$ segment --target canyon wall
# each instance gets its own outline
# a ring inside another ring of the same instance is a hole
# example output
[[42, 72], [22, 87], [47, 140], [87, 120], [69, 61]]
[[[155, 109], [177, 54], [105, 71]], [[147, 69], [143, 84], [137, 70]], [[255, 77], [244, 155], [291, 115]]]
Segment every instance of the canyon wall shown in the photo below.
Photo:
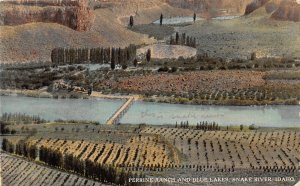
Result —
[[292, 21], [299, 22], [300, 20], [300, 4], [297, 3], [296, 0], [255, 0], [246, 6], [245, 15], [248, 15], [260, 8], [264, 8], [266, 12], [266, 13], [271, 14], [271, 18], [276, 20], [287, 21]]
[[246, 6], [245, 15], [248, 15], [258, 9], [263, 6], [268, 2], [270, 1], [268, 0], [254, 0]]
[[7, 3], [21, 5], [26, 5], [43, 6], [86, 6], [88, 5], [88, 1], [86, 0], [5, 0], [1, 2]]
[[282, 3], [280, 3], [279, 7], [271, 16], [271, 18], [278, 20], [289, 21], [300, 22], [300, 4], [296, 3], [296, 1], [282, 1]]
[[244, 13], [246, 6], [253, 0], [166, 0], [166, 2], [173, 6], [181, 8], [187, 8], [199, 13], [205, 13], [211, 16], [226, 15], [241, 15]]
[[1, 3], [0, 25], [8, 25], [12, 26], [34, 22], [40, 22], [57, 23], [71, 28], [78, 31], [85, 31], [90, 29], [94, 20], [94, 16], [88, 5], [86, 1], [56, 0], [51, 1], [41, 0], [37, 1], [29, 0], [19, 0], [15, 1], [6, 1]]

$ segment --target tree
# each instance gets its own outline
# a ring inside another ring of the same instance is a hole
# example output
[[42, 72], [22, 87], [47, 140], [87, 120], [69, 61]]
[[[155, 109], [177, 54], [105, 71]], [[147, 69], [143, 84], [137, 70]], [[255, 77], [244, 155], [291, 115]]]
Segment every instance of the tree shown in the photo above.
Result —
[[163, 14], [161, 14], [160, 19], [160, 25], [164, 24], [163, 23]]
[[251, 58], [252, 62], [254, 60], [256, 60], [256, 52], [252, 52], [254, 53], [251, 53]]
[[196, 13], [194, 12], [193, 20], [195, 23], [196, 19]]
[[181, 41], [181, 45], [185, 45], [186, 41], [186, 34], [184, 33], [182, 33]]
[[171, 68], [171, 72], [173, 73], [177, 71], [177, 66], [176, 68], [175, 66]]
[[136, 68], [137, 66], [138, 62], [136, 58], [135, 58], [133, 62], [133, 64]]
[[243, 125], [240, 125], [240, 131], [242, 131], [244, 127]]
[[146, 58], [147, 62], [150, 62], [151, 58], [151, 50], [149, 48], [147, 51]]
[[7, 124], [1, 121], [0, 122], [0, 134], [5, 134], [10, 133], [10, 130], [7, 126]]
[[11, 132], [11, 134], [16, 134], [16, 130], [14, 129], [12, 129]]
[[8, 151], [8, 145], [9, 143], [7, 139], [5, 138], [3, 138], [2, 145], [2, 150], [4, 151]]
[[115, 68], [115, 62], [116, 56], [116, 52], [115, 48], [112, 48], [112, 52], [111, 63], [111, 69], [114, 70]]
[[118, 57], [118, 62], [119, 64], [123, 64], [122, 51], [123, 50], [119, 47], [117, 55], [118, 56], [117, 59]]
[[88, 89], [88, 95], [90, 96], [92, 94], [93, 88], [93, 84], [91, 84]]
[[126, 67], [128, 67], [126, 61], [122, 66], [123, 71], [124, 70], [128, 68]]
[[127, 180], [126, 177], [127, 179], [126, 175], [127, 176], [125, 172], [123, 171], [125, 170], [121, 170], [121, 172], [119, 176], [118, 183], [118, 184], [123, 185], [125, 185]]
[[170, 45], [174, 45], [175, 43], [173, 36], [171, 34], [170, 41]]
[[186, 45], [189, 46], [190, 46], [190, 38], [191, 37], [187, 36], [186, 41]]
[[176, 32], [176, 35], [175, 42], [177, 46], [179, 43], [179, 34], [180, 33]]
[[133, 27], [134, 24], [134, 20], [132, 14], [130, 17], [129, 23], [130, 27]]
[[194, 38], [193, 41], [193, 46], [195, 49], [197, 44], [196, 43], [196, 38]]

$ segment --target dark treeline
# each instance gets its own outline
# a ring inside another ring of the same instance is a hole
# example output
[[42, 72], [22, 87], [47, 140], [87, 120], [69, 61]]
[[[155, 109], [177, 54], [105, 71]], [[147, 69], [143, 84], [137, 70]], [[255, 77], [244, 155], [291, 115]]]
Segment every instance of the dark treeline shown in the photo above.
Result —
[[196, 129], [201, 130], [205, 130], [212, 131], [219, 130], [221, 129], [219, 125], [216, 123], [214, 122], [210, 123], [206, 122], [208, 121], [204, 122], [205, 121], [198, 123], [197, 122]]
[[197, 43], [196, 42], [196, 38], [194, 37], [188, 36], [184, 33], [181, 34], [181, 35], [177, 32], [176, 31], [175, 38], [171, 34], [170, 41], [170, 45], [183, 45], [191, 47], [196, 48]]
[[122, 48], [67, 48], [56, 48], [52, 50], [51, 55], [51, 60], [53, 64], [61, 65], [70, 64], [92, 63], [93, 64], [102, 64], [112, 62], [115, 64], [118, 64], [122, 66], [126, 65], [130, 62], [133, 62], [136, 56], [136, 52], [137, 48], [135, 45], [129, 45], [128, 47]]
[[113, 167], [112, 165], [100, 164], [87, 159], [88, 160], [83, 160], [71, 154], [64, 154], [60, 151], [56, 149], [52, 149], [41, 146], [39, 149], [33, 145], [30, 146], [23, 140], [20, 141], [15, 145], [10, 142], [5, 138], [3, 139], [2, 148], [3, 150], [10, 153], [15, 153], [21, 156], [29, 158], [30, 160], [34, 160], [39, 156], [39, 160], [51, 166], [74, 173], [78, 174], [97, 181], [104, 183], [112, 183], [118, 185], [141, 185], [137, 183], [128, 183], [129, 178], [134, 177], [140, 177], [144, 175], [138, 175], [122, 169]]
[[31, 160], [35, 160], [37, 156], [37, 150], [35, 146], [29, 146], [27, 142], [26, 144], [24, 140], [20, 140], [16, 145], [15, 153], [21, 156], [23, 156], [29, 158]]
[[0, 134], [15, 134], [16, 132], [16, 130], [15, 129], [9, 130], [11, 129], [7, 127], [8, 125], [6, 122], [0, 121]]
[[39, 124], [49, 122], [43, 119], [38, 116], [36, 116], [32, 115], [32, 116], [20, 113], [3, 113], [1, 117], [0, 116], [0, 121], [8, 123], [25, 124]]
[[54, 122], [59, 123], [66, 123], [81, 124], [87, 124], [100, 125], [100, 122], [96, 121], [82, 120], [69, 120], [58, 119], [54, 120]]
[[217, 130], [221, 130], [221, 128], [218, 124], [214, 122], [210, 123], [206, 121], [201, 122], [196, 124], [196, 126], [190, 126], [188, 121], [184, 122], [180, 122], [180, 124], [179, 124], [176, 122], [175, 128], [184, 128], [188, 129], [189, 128], [193, 128], [198, 130], [213, 131]]
[[14, 145], [9, 141], [5, 138], [3, 138], [2, 143], [2, 150], [10, 153], [14, 153], [15, 151]]

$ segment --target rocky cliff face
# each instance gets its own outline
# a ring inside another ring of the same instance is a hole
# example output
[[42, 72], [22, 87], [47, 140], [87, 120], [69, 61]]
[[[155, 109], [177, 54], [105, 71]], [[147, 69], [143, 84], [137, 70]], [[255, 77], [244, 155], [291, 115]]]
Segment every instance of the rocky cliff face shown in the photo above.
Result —
[[296, 3], [296, 1], [282, 1], [279, 6], [279, 8], [275, 11], [274, 12], [271, 17], [272, 18], [277, 20], [290, 21], [300, 22], [300, 4]]
[[246, 6], [253, 0], [166, 0], [166, 2], [173, 6], [181, 8], [185, 8], [193, 10], [196, 12], [202, 13], [206, 13], [211, 16], [215, 16], [227, 14], [232, 15], [241, 15], [244, 13]]
[[26, 5], [43, 6], [86, 6], [88, 5], [88, 1], [86, 0], [4, 0], [3, 2], [13, 4], [22, 5]]
[[208, 17], [213, 17], [221, 15], [242, 15], [245, 11], [246, 6], [253, 1], [251, 0], [126, 0], [125, 2], [122, 0], [98, 0], [97, 2], [101, 3], [103, 5], [106, 3], [110, 3], [115, 5], [119, 5], [121, 4], [123, 6], [127, 4], [130, 4], [133, 9], [149, 8], [157, 6], [162, 6], [163, 4], [167, 4], [173, 7], [185, 9], [188, 9], [207, 16]]
[[[62, 24], [71, 28], [78, 31], [84, 31], [89, 30], [94, 20], [94, 16], [92, 12], [88, 6], [86, 2], [79, 1], [63, 0], [50, 1], [42, 0], [37, 1], [29, 0], [21, 0], [17, 1], [10, 1], [2, 2], [1, 4], [0, 25], [17, 25], [34, 22], [45, 22]], [[26, 6], [30, 4], [32, 6]]]
[[292, 21], [299, 22], [300, 20], [300, 4], [296, 3], [296, 0], [255, 0], [248, 5], [247, 6], [245, 11], [245, 15], [248, 15], [260, 8], [264, 8], [266, 12], [266, 13], [271, 14], [271, 18], [273, 19], [287, 21]]
[[255, 0], [253, 1], [246, 6], [245, 15], [247, 15], [253, 12], [259, 8], [263, 6], [268, 2], [270, 1], [268, 0]]

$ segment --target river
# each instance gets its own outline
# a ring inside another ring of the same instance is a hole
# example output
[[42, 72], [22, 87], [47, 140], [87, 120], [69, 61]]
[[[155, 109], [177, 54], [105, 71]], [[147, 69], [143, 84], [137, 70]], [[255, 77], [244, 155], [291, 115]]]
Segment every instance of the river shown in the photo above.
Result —
[[254, 124], [258, 126], [279, 127], [300, 127], [300, 106], [289, 106], [285, 105], [271, 106], [220, 106], [198, 105], [190, 105], [172, 104], [156, 103], [136, 102], [125, 115], [122, 119], [120, 123], [133, 123], [162, 124], [175, 124], [176, 122], [187, 121], [194, 124], [201, 121], [217, 122], [222, 125], [238, 125], [242, 124], [249, 125]]
[[24, 113], [30, 115], [37, 115], [44, 119], [52, 121], [57, 119], [70, 120], [82, 120], [97, 121], [101, 123], [105, 123], [109, 118], [126, 100], [94, 99], [61, 99], [39, 98], [26, 97], [12, 96], [0, 96], [0, 100], [1, 104], [0, 110], [1, 114], [6, 112], [7, 113]]
[[[178, 17], [169, 17], [163, 18], [163, 25], [178, 25], [188, 23], [193, 23], [194, 21], [193, 17], [189, 16], [183, 17], [176, 16]], [[215, 17], [211, 19], [214, 20], [223, 20], [221, 21], [236, 19], [240, 18], [240, 16], [221, 16], [219, 17]], [[196, 16], [196, 21], [206, 20], [204, 19], [206, 18], [197, 17]], [[155, 21], [154, 20], [153, 24], [160, 24], [160, 19], [159, 19]]]
[[[217, 106], [195, 105], [166, 104], [162, 103], [153, 103], [137, 101], [130, 107], [129, 111], [125, 114], [121, 120], [121, 123], [125, 123], [138, 124], [143, 123], [160, 125], [161, 124], [175, 124], [176, 122], [187, 121], [191, 124], [194, 124], [201, 121], [214, 121], [222, 125], [241, 125], [239, 124], [249, 125], [254, 124], [258, 126], [273, 127], [300, 127], [300, 106], [289, 106], [285, 105], [271, 106]], [[38, 115], [43, 118], [49, 120], [61, 119], [68, 120], [85, 120], [98, 121], [103, 124], [126, 100], [93, 99], [58, 99], [38, 98], [11, 96], [0, 96], [1, 107], [0, 108], [1, 113], [25, 113], [31, 115]]]

